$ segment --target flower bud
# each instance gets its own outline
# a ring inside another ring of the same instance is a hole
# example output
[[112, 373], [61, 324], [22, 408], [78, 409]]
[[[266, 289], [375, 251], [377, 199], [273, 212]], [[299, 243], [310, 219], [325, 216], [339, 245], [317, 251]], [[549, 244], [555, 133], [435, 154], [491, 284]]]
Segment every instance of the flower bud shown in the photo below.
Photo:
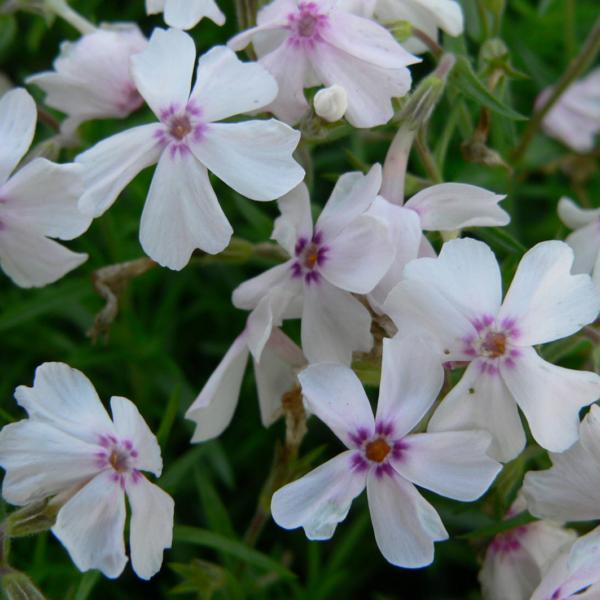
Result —
[[347, 95], [346, 91], [342, 86], [335, 84], [330, 87], [322, 89], [314, 96], [314, 108], [317, 115], [329, 122], [334, 122], [340, 120], [344, 115], [347, 109], [348, 105]]
[[400, 20], [387, 24], [387, 26], [390, 32], [398, 42], [403, 43], [407, 41], [411, 37], [413, 30], [413, 26], [409, 21], [403, 20]]
[[36, 587], [26, 574], [20, 572], [14, 571], [2, 576], [1, 580], [2, 590], [7, 600], [45, 600], [44, 596]]

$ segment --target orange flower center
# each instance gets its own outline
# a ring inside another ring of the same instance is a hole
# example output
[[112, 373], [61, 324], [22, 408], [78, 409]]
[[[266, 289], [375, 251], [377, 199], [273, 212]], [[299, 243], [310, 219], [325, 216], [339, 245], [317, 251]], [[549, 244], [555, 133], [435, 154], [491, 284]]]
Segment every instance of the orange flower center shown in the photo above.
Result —
[[372, 461], [381, 463], [384, 460], [391, 450], [391, 448], [383, 438], [379, 438], [371, 442], [366, 445], [365, 452], [367, 458]]

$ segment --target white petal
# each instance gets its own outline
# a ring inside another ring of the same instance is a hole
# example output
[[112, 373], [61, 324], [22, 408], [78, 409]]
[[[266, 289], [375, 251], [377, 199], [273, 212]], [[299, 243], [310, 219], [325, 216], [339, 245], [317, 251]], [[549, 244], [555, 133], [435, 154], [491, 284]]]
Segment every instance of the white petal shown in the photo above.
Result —
[[554, 452], [562, 452], [578, 440], [579, 412], [582, 407], [587, 406], [600, 398], [600, 376], [591, 372], [573, 370], [553, 365], [540, 358], [532, 348], [522, 348], [512, 367], [504, 365], [500, 367], [503, 380], [526, 417], [533, 436], [541, 446]]
[[482, 431], [450, 431], [446, 432], [410, 435], [403, 439], [403, 448], [400, 457], [392, 461], [395, 470], [406, 479], [419, 486], [432, 491], [440, 495], [462, 501], [474, 501], [484, 494], [490, 486], [501, 469], [501, 465], [486, 454], [492, 441], [490, 433]]
[[118, 482], [112, 481], [110, 471], [104, 471], [89, 482], [62, 507], [58, 513], [56, 522], [52, 531], [65, 547], [79, 570], [99, 569], [108, 578], [117, 578], [125, 568], [126, 560], [123, 535], [125, 523], [125, 506], [124, 493]]
[[249, 121], [234, 123], [211, 123], [203, 134], [202, 139], [191, 146], [192, 152], [214, 174], [239, 193], [254, 200], [271, 200], [283, 196], [304, 179], [304, 171], [292, 156], [300, 138], [300, 133], [281, 122], [271, 119], [259, 121]]
[[164, 11], [165, 22], [170, 26], [179, 29], [187, 30], [192, 28], [199, 23], [202, 18], [206, 16], [219, 25], [225, 24], [225, 16], [220, 10], [214, 0], [166, 0]]
[[157, 124], [148, 124], [130, 129], [105, 139], [77, 157], [76, 161], [84, 166], [84, 177], [85, 191], [79, 202], [79, 208], [84, 214], [96, 217], [104, 213], [112, 204], [127, 184], [142, 170], [156, 163], [161, 153], [161, 147], [156, 137], [157, 132], [161, 131], [161, 126]]
[[449, 231], [468, 227], [481, 226], [503, 226], [509, 223], [511, 217], [497, 205], [506, 196], [496, 194], [485, 189], [472, 185], [456, 183], [445, 183], [428, 187], [414, 195], [404, 206], [416, 210], [421, 219], [422, 229], [429, 231]]
[[126, 439], [132, 442], [135, 449], [138, 453], [136, 460], [136, 468], [151, 472], [158, 477], [162, 471], [162, 461], [160, 448], [156, 438], [134, 404], [128, 398], [113, 396], [110, 402], [115, 428], [121, 440]]
[[284, 196], [277, 201], [278, 207], [281, 213], [274, 223], [274, 227], [271, 238], [277, 241], [292, 256], [294, 255], [295, 245], [300, 238], [308, 240], [312, 237], [313, 229], [310, 199], [306, 184], [302, 182]]
[[461, 35], [464, 27], [464, 20], [461, 5], [454, 0], [418, 0], [419, 5], [426, 10], [435, 20], [439, 28], [454, 37]]
[[309, 362], [334, 361], [350, 365], [353, 352], [367, 352], [372, 348], [373, 340], [370, 330], [371, 315], [364, 305], [349, 293], [333, 286], [323, 278], [305, 286], [301, 330], [302, 346]]
[[217, 254], [226, 248], [230, 241], [233, 230], [222, 210], [209, 180], [206, 168], [201, 164], [188, 152], [173, 154], [167, 150], [161, 156], [149, 190], [140, 225], [140, 242], [145, 252], [154, 260], [160, 264], [175, 270], [180, 270], [186, 266], [194, 250], [198, 248], [210, 254]]
[[429, 421], [428, 430], [435, 432], [469, 430], [482, 430], [489, 431], [494, 439], [489, 451], [489, 455], [505, 463], [517, 456], [525, 446], [525, 436], [516, 405], [511, 393], [498, 375], [492, 375], [482, 371], [478, 360], [470, 364], [459, 382], [444, 399]]
[[319, 216], [315, 229], [322, 232], [327, 239], [332, 239], [356, 218], [366, 212], [375, 200], [382, 183], [382, 172], [381, 165], [375, 163], [366, 175], [355, 172], [344, 174], [338, 179], [330, 197]]
[[28, 413], [31, 419], [47, 423], [66, 433], [89, 443], [97, 443], [100, 435], [114, 434], [114, 427], [91, 382], [83, 373], [63, 363], [43, 363], [36, 369], [33, 387], [20, 386], [14, 391], [17, 401]]
[[145, 0], [146, 13], [150, 15], [151, 14], [155, 14], [159, 13], [163, 11], [165, 6], [165, 0]]
[[365, 475], [355, 471], [352, 462], [353, 451], [346, 451], [313, 470], [306, 475], [276, 491], [271, 500], [271, 512], [276, 523], [286, 529], [303, 527], [308, 538], [312, 540], [322, 540], [331, 538], [338, 523], [346, 519], [352, 500], [365, 489]]
[[594, 268], [600, 252], [600, 222], [593, 222], [575, 231], [568, 236], [565, 241], [573, 249], [574, 255], [574, 260], [571, 272], [575, 274], [582, 273], [591, 274]]
[[547, 568], [551, 561], [555, 559], [558, 554], [571, 546], [577, 537], [576, 531], [564, 529], [562, 526], [549, 521], [538, 521], [527, 525], [525, 534], [519, 540], [522, 546], [542, 569]]
[[11, 213], [17, 221], [31, 230], [47, 236], [68, 240], [75, 238], [88, 229], [92, 219], [84, 214], [78, 209], [77, 202], [83, 191], [82, 166], [75, 164], [55, 164], [43, 158], [37, 158], [18, 171], [2, 188], [1, 192], [4, 202], [2, 210]]
[[127, 482], [126, 491], [132, 512], [130, 526], [130, 547], [132, 566], [136, 574], [143, 579], [149, 579], [160, 570], [163, 560], [163, 551], [171, 547], [172, 539], [174, 512], [174, 500], [159, 487], [151, 483], [142, 475]]
[[37, 109], [33, 99], [26, 90], [19, 88], [7, 92], [0, 99], [0, 138], [1, 142], [0, 147], [0, 186], [4, 183], [26, 152], [32, 142], [35, 131], [37, 116]]
[[384, 557], [393, 565], [408, 568], [419, 568], [432, 564], [434, 556], [434, 542], [447, 539], [448, 535], [436, 511], [419, 493], [412, 484], [396, 474], [377, 476], [375, 470], [371, 470], [368, 475], [367, 488], [369, 507], [377, 544]]
[[392, 289], [383, 305], [383, 312], [392, 319], [402, 336], [413, 335], [426, 335], [432, 338], [433, 343], [445, 360], [468, 360], [472, 359], [464, 351], [463, 337], [476, 336], [476, 330], [466, 316], [452, 303], [432, 286], [424, 282], [412, 281], [401, 281]]
[[377, 422], [388, 422], [394, 425], [394, 435], [400, 438], [410, 432], [419, 422], [433, 404], [441, 389], [444, 379], [444, 374], [439, 355], [432, 349], [427, 339], [409, 337], [402, 339], [384, 339], [380, 389], [376, 415]]
[[597, 527], [575, 541], [571, 550], [568, 563], [569, 569], [572, 572], [592, 566], [599, 563], [600, 555], [600, 527]]
[[500, 271], [497, 260], [489, 247], [482, 242], [467, 238], [450, 241], [444, 244], [438, 258], [421, 258], [409, 263], [405, 270], [405, 278], [411, 281], [417, 281], [431, 286], [438, 291], [469, 320], [473, 321], [484, 315], [495, 316], [498, 312], [502, 298], [502, 284]]
[[29, 419], [6, 425], [0, 433], [0, 465], [7, 471], [3, 481], [2, 494], [4, 499], [12, 504], [25, 505], [54, 495], [90, 478], [98, 472], [95, 455], [100, 448], [69, 435], [49, 424]]
[[518, 267], [499, 314], [500, 319], [508, 318], [516, 320], [520, 334], [516, 342], [520, 346], [530, 346], [565, 337], [574, 333], [587, 324], [595, 320], [600, 310], [600, 290], [596, 289], [588, 275], [570, 275], [573, 259], [573, 251], [566, 243], [558, 241], [546, 241], [536, 245], [524, 255]]
[[186, 412], [186, 418], [192, 420], [197, 425], [191, 442], [195, 443], [200, 442], [217, 437], [223, 432], [230, 422], [238, 402], [240, 389], [249, 354], [245, 334], [241, 334], [234, 342], [206, 383], [200, 393]]
[[374, 430], [374, 421], [372, 409], [363, 387], [355, 373], [350, 368], [334, 363], [321, 363], [309, 366], [298, 375], [307, 407], [334, 432], [337, 437], [348, 447], [354, 447], [351, 437], [358, 431], [364, 430], [370, 436]]
[[420, 62], [420, 59], [407, 52], [394, 38], [388, 30], [371, 19], [358, 16], [342, 10], [335, 10], [330, 13], [331, 25], [323, 29], [322, 36], [325, 41], [339, 50], [364, 62], [375, 66], [393, 69], [399, 69]]
[[559, 201], [557, 211], [558, 209], [558, 216], [565, 225], [571, 229], [578, 229], [598, 220], [600, 217], [600, 208], [594, 209], [584, 209], [578, 206], [574, 201], [567, 197], [562, 197]]
[[18, 285], [25, 288], [40, 287], [56, 281], [87, 260], [88, 254], [76, 253], [36, 232], [6, 220], [0, 230], [0, 267]]
[[291, 288], [291, 261], [289, 261], [265, 271], [259, 275], [248, 280], [239, 285], [233, 292], [232, 297], [232, 301], [234, 306], [241, 309], [250, 310], [254, 309], [262, 299], [266, 296], [276, 287], [280, 286], [285, 283]]
[[203, 122], [210, 122], [218, 121], [236, 115], [257, 110], [268, 104], [276, 97], [278, 88], [275, 80], [265, 68], [258, 63], [252, 62], [245, 63], [239, 60], [232, 50], [224, 46], [215, 46], [199, 58], [196, 81], [191, 97], [201, 108]]
[[146, 49], [131, 57], [131, 73], [138, 90], [156, 116], [160, 118], [161, 112], [173, 107], [180, 110], [186, 106], [190, 93], [192, 77], [196, 55], [196, 51], [193, 39], [185, 32], [175, 29], [164, 30], [156, 28], [153, 32]]

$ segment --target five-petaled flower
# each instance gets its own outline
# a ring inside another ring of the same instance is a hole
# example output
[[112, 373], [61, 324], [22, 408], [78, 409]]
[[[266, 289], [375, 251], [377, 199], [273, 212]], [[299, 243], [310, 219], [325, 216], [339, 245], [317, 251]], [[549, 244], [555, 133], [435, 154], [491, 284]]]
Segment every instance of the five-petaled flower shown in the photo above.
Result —
[[256, 63], [243, 63], [226, 47], [215, 47], [199, 58], [197, 81], [190, 94], [192, 74], [196, 52], [192, 38], [182, 31], [155, 29], [146, 50], [132, 57], [132, 74], [139, 91], [161, 123], [138, 126], [105, 140], [78, 156], [77, 161], [83, 165], [86, 188], [79, 205], [84, 213], [97, 217], [108, 209], [128, 182], [140, 171], [158, 161], [141, 219], [140, 241], [147, 254], [161, 265], [178, 270], [184, 268], [196, 247], [212, 254], [222, 251], [229, 242], [233, 230], [219, 204], [208, 177], [208, 169], [241, 194], [256, 200], [272, 200], [286, 193], [302, 180], [305, 171], [291, 157], [301, 135], [277, 120], [224, 123], [215, 122], [237, 114], [261, 108], [270, 102], [277, 94], [277, 84], [265, 69]]
[[61, 505], [52, 531], [67, 549], [75, 565], [82, 571], [97, 569], [112, 578], [119, 576], [127, 563], [123, 535], [125, 524], [125, 493], [131, 506], [130, 551], [134, 571], [140, 578], [149, 579], [161, 568], [163, 549], [171, 547], [174, 505], [172, 498], [144, 477], [140, 471], [149, 471], [158, 477], [162, 470], [162, 459], [156, 439], [132, 402], [122, 397], [111, 397], [112, 421], [104, 408], [91, 382], [80, 372], [62, 363], [45, 363], [37, 368], [33, 387], [19, 386], [15, 393], [16, 401], [28, 412], [29, 418], [5, 426], [0, 433], [0, 465], [6, 470], [2, 490], [3, 499], [12, 504], [23, 505], [54, 496]]
[[346, 517], [353, 499], [366, 488], [371, 516], [377, 543], [384, 557], [394, 565], [412, 568], [422, 567], [431, 563], [434, 555], [434, 542], [447, 539], [448, 535], [437, 512], [416, 490], [415, 484], [447, 497], [463, 501], [474, 501], [487, 490], [501, 466], [486, 454], [492, 437], [485, 431], [469, 431], [410, 434], [431, 407], [442, 386], [443, 371], [436, 354], [425, 339], [384, 340], [382, 375], [377, 412], [374, 419], [370, 403], [358, 378], [349, 368], [339, 364], [325, 363], [311, 365], [298, 376], [308, 409], [321, 419], [346, 446], [347, 450], [298, 480], [283, 487], [274, 494], [271, 507], [274, 520], [281, 526], [288, 529], [303, 527], [308, 537], [317, 540], [330, 538], [339, 522]]
[[73, 252], [49, 238], [68, 240], [74, 239], [88, 229], [91, 219], [78, 211], [77, 202], [83, 191], [81, 166], [73, 164], [58, 165], [43, 158], [37, 158], [15, 171], [18, 164], [28, 149], [34, 137], [37, 115], [35, 101], [24, 89], [16, 89], [6, 93], [0, 101], [0, 265], [7, 275], [20, 287], [38, 287], [54, 282], [87, 260], [87, 254]]
[[557, 241], [542, 242], [527, 252], [520, 262], [511, 285], [503, 302], [500, 269], [493, 253], [486, 244], [472, 239], [458, 239], [445, 244], [438, 258], [420, 258], [409, 263], [404, 272], [404, 279], [393, 289], [384, 305], [385, 312], [393, 319], [401, 334], [428, 332], [439, 347], [440, 355], [445, 362], [469, 362], [466, 372], [435, 412], [429, 424], [429, 431], [459, 430], [475, 428], [489, 430], [495, 437], [492, 453], [502, 461], [513, 459], [525, 446], [525, 436], [517, 409], [517, 404], [526, 416], [533, 436], [543, 447], [553, 451], [564, 451], [578, 439], [579, 410], [600, 398], [600, 377], [594, 373], [563, 368], [546, 362], [536, 352], [532, 346], [569, 336], [596, 319], [600, 306], [600, 294], [587, 274], [570, 275], [574, 252], [565, 243]]
[[393, 115], [392, 98], [404, 96], [411, 87], [411, 76], [407, 66], [421, 61], [404, 49], [385, 28], [371, 20], [344, 10], [343, 4], [330, 0], [275, 0], [261, 9], [257, 17], [257, 26], [235, 36], [228, 45], [235, 50], [241, 50], [252, 41], [261, 62], [279, 82], [279, 95], [269, 107], [275, 115], [289, 123], [296, 123], [309, 107], [302, 89], [321, 84], [328, 86], [338, 84], [346, 90], [348, 104], [345, 116], [354, 127], [371, 127], [386, 123]]

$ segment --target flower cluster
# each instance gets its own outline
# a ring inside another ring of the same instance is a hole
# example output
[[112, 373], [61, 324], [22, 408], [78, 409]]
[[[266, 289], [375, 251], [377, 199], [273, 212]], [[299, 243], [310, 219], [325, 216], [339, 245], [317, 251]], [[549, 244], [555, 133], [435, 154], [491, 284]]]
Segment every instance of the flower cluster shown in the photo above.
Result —
[[[55, 143], [66, 148], [79, 147], [78, 130], [84, 121], [128, 117], [146, 105], [153, 121], [128, 127], [80, 151], [70, 164], [57, 164], [33, 153], [25, 157], [36, 130], [36, 102], [23, 87], [0, 96], [0, 267], [20, 287], [42, 286], [56, 281], [87, 259], [50, 239], [71, 240], [83, 234], [115, 201], [141, 171], [156, 164], [138, 226], [140, 245], [152, 262], [180, 272], [195, 254], [221, 255], [232, 242], [233, 228], [220, 203], [230, 191], [259, 202], [276, 200], [278, 212], [267, 249], [278, 262], [233, 289], [232, 304], [248, 313], [245, 326], [185, 414], [194, 424], [193, 444], [219, 437], [233, 420], [248, 359], [252, 356], [262, 424], [267, 427], [285, 414], [290, 454], [298, 450], [306, 417], [322, 420], [345, 449], [301, 477], [279, 477], [269, 506], [274, 521], [284, 529], [303, 528], [309, 540], [329, 540], [365, 488], [376, 542], [389, 564], [418, 569], [434, 562], [434, 544], [450, 538], [434, 499], [474, 502], [485, 495], [506, 463], [520, 457], [526, 447], [550, 451], [553, 467], [528, 474], [504, 518], [516, 521], [496, 534], [487, 548], [480, 575], [484, 596], [491, 600], [564, 600], [587, 588], [589, 599], [600, 595], [600, 528], [578, 537], [563, 522], [600, 520], [600, 408], [600, 375], [547, 361], [545, 345], [574, 335], [597, 321], [600, 310], [600, 208], [581, 208], [566, 197], [558, 203], [559, 217], [572, 231], [564, 241], [544, 240], [523, 252], [504, 296], [502, 267], [490, 245], [477, 238], [480, 228], [502, 228], [510, 222], [503, 195], [479, 186], [431, 177], [404, 201], [407, 155], [418, 129], [423, 130], [455, 59], [448, 60], [398, 109], [398, 101], [412, 88], [410, 66], [421, 61], [410, 52], [438, 51], [438, 28], [455, 37], [463, 32], [463, 13], [455, 0], [380, 0], [376, 2], [275, 0], [259, 9], [255, 25], [197, 56], [194, 39], [186, 32], [206, 17], [221, 26], [226, 19], [214, 0], [145, 0], [148, 14], [163, 13], [169, 28], [156, 27], [147, 39], [135, 24], [94, 26], [77, 41], [64, 43], [52, 69], [25, 80], [44, 91], [46, 105], [64, 114]], [[14, 396], [29, 418], [5, 426], [0, 433], [0, 464], [6, 471], [1, 494], [9, 504], [27, 507], [40, 501], [53, 517], [52, 531], [80, 570], [97, 569], [113, 579], [125, 568], [125, 497], [131, 508], [129, 533], [132, 567], [145, 580], [157, 573], [173, 535], [174, 501], [141, 472], [161, 476], [162, 460], [157, 440], [130, 399], [111, 397], [112, 420], [87, 377], [63, 363], [44, 363], [36, 369], [33, 387], [18, 387]], [[325, 132], [385, 125], [394, 118], [400, 123], [383, 165], [362, 161], [362, 170], [343, 173], [336, 179], [327, 202], [317, 210], [307, 143], [313, 127]], [[590, 150], [596, 130], [579, 122], [597, 118], [597, 72], [593, 72], [545, 116], [545, 129], [580, 152]], [[368, 364], [380, 389], [375, 411], [360, 379], [360, 364]], [[405, 45], [391, 33], [401, 20], [412, 25]], [[235, 53], [251, 46], [255, 61], [241, 60]], [[528, 511], [541, 521], [521, 519]], [[288, 322], [299, 321], [298, 336]]]

